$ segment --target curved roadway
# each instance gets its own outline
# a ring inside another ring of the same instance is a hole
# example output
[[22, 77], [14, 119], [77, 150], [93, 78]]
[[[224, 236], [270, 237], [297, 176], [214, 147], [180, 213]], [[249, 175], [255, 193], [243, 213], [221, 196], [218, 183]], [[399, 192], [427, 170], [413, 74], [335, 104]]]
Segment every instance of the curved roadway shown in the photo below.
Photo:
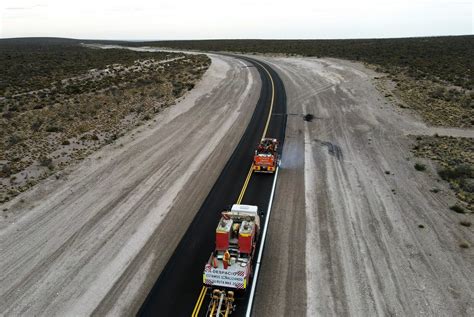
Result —
[[[249, 173], [252, 162], [254, 148], [262, 136], [278, 138], [281, 142], [280, 150], [283, 144], [286, 122], [286, 96], [283, 84], [276, 72], [267, 65], [249, 58], [239, 57], [256, 67], [259, 72], [262, 84], [260, 97], [251, 120], [243, 136], [206, 199], [159, 277], [137, 315], [144, 316], [168, 315], [183, 316], [202, 316], [206, 313], [209, 297], [202, 283], [202, 275], [203, 267], [214, 247], [215, 228], [222, 210], [234, 203], [239, 202], [258, 206], [260, 210], [266, 211], [273, 181], [273, 174], [253, 174]], [[244, 315], [248, 298], [236, 300], [236, 310], [232, 316]], [[250, 288], [250, 284], [247, 289], [247, 298]]]

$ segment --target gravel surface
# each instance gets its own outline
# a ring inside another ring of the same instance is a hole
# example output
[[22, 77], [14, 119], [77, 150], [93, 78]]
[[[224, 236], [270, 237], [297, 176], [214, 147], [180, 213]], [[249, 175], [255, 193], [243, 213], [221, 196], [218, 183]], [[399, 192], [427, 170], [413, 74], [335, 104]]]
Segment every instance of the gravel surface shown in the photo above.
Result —
[[260, 80], [257, 71], [234, 59], [211, 55], [212, 65], [195, 88], [176, 104], [158, 115], [154, 123], [137, 129], [97, 152], [75, 167], [69, 169], [57, 179], [53, 177], [1, 207], [0, 228], [0, 315], [77, 315], [132, 314], [137, 310], [210, 190], [239, 140], [250, 119], [260, 93]]
[[[420, 122], [407, 111], [390, 104], [375, 87], [375, 73], [358, 64], [334, 59], [282, 58], [260, 57], [277, 70], [283, 80], [288, 98], [288, 120], [285, 145], [280, 174], [257, 293], [255, 311], [255, 316], [344, 316], [348, 315], [361, 316], [474, 316], [474, 279], [472, 273], [474, 259], [473, 248], [463, 249], [458, 245], [464, 240], [474, 242], [473, 228], [460, 226], [459, 222], [469, 216], [456, 214], [447, 208], [455, 201], [446, 184], [438, 181], [434, 171], [419, 172], [414, 169], [408, 134], [431, 134], [473, 136], [473, 130], [430, 128]], [[315, 115], [312, 121], [306, 121], [302, 118], [306, 114]], [[437, 193], [429, 191], [435, 187], [443, 190]]]

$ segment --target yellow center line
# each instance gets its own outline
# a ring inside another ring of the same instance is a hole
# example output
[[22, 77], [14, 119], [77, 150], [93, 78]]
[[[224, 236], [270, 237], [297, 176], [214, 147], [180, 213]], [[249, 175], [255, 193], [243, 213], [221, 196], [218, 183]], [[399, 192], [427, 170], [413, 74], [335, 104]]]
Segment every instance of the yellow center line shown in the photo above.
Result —
[[272, 111], [273, 111], [274, 99], [275, 91], [274, 86], [274, 82], [272, 77], [270, 73], [267, 69], [268, 68], [264, 67], [261, 63], [254, 61], [263, 68], [268, 75], [269, 76], [272, 88], [272, 93], [270, 105], [269, 115], [268, 115], [266, 123], [262, 137], [262, 139], [265, 138], [271, 119]]
[[192, 317], [194, 317], [198, 316], [200, 309], [201, 306], [206, 293], [207, 293], [207, 288], [204, 286], [203, 286], [200, 294], [197, 301], [193, 311], [192, 313]]
[[239, 204], [240, 204], [242, 200], [249, 182], [252, 175], [253, 167], [253, 162], [252, 165], [251, 165], [245, 181], [240, 194], [236, 203]]
[[[272, 93], [269, 113], [266, 122], [262, 137], [262, 139], [265, 138], [271, 119], [272, 111], [273, 111], [274, 99], [275, 92], [274, 83], [273, 79], [270, 73], [265, 66], [258, 62], [253, 61], [262, 67], [268, 75], [270, 79], [272, 89]], [[207, 293], [207, 289], [204, 285], [197, 300], [196, 304], [192, 313], [192, 317], [197, 317], [199, 313], [206, 294]], [[243, 198], [247, 188], [252, 175], [253, 175], [253, 163], [252, 163], [241, 191], [236, 204], [240, 204]]]
[[[256, 61], [255, 62], [263, 68], [267, 74], [270, 80], [272, 89], [272, 95], [271, 97], [269, 113], [267, 118], [264, 130], [262, 135], [262, 139], [266, 136], [271, 118], [274, 102], [274, 96], [275, 92], [274, 83], [273, 79], [270, 73], [265, 66], [264, 66], [260, 63]], [[253, 168], [253, 163], [252, 163], [246, 179], [236, 204], [240, 204], [243, 198], [247, 188], [248, 184], [253, 173], [252, 174]]]

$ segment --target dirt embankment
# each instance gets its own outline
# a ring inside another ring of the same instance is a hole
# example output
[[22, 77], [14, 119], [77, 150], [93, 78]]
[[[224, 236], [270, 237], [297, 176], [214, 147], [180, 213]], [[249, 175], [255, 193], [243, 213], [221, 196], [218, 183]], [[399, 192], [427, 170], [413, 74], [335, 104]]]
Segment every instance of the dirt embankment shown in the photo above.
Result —
[[175, 105], [164, 110], [153, 118], [148, 125], [136, 129], [88, 157], [75, 168], [68, 168], [59, 180], [53, 177], [6, 203], [0, 221], [0, 312], [7, 315], [47, 315], [134, 314], [174, 250], [234, 149], [250, 119], [260, 92], [259, 76], [255, 69], [246, 67], [244, 63], [228, 57], [211, 56], [212, 63], [200, 82]]
[[[418, 160], [411, 151], [413, 145], [410, 134], [419, 133], [432, 136], [434, 130], [422, 123], [406, 109], [394, 106], [376, 87], [376, 78], [381, 76], [359, 64], [333, 59], [291, 58], [274, 58], [263, 58], [278, 71], [284, 82], [288, 98], [288, 125], [280, 175], [257, 294], [255, 312], [259, 316], [308, 315], [366, 316], [377, 315], [426, 316], [471, 316], [474, 312], [472, 301], [474, 290], [472, 279], [473, 248], [462, 247], [474, 243], [472, 228], [459, 224], [468, 222], [470, 215], [459, 214], [448, 208], [457, 201], [446, 182], [440, 181], [435, 169], [428, 161], [426, 171], [416, 170], [414, 165]], [[451, 130], [436, 128], [437, 133], [449, 134]], [[473, 137], [473, 130], [462, 130], [462, 134]], [[440, 188], [438, 192], [431, 191], [435, 187]]]

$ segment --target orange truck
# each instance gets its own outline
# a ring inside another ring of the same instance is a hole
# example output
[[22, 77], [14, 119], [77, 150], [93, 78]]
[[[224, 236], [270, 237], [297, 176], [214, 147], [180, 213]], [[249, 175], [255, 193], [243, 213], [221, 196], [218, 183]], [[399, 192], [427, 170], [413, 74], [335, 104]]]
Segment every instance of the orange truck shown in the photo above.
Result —
[[256, 172], [270, 173], [274, 173], [278, 165], [278, 140], [273, 138], [263, 138], [258, 145], [254, 156], [253, 170]]

